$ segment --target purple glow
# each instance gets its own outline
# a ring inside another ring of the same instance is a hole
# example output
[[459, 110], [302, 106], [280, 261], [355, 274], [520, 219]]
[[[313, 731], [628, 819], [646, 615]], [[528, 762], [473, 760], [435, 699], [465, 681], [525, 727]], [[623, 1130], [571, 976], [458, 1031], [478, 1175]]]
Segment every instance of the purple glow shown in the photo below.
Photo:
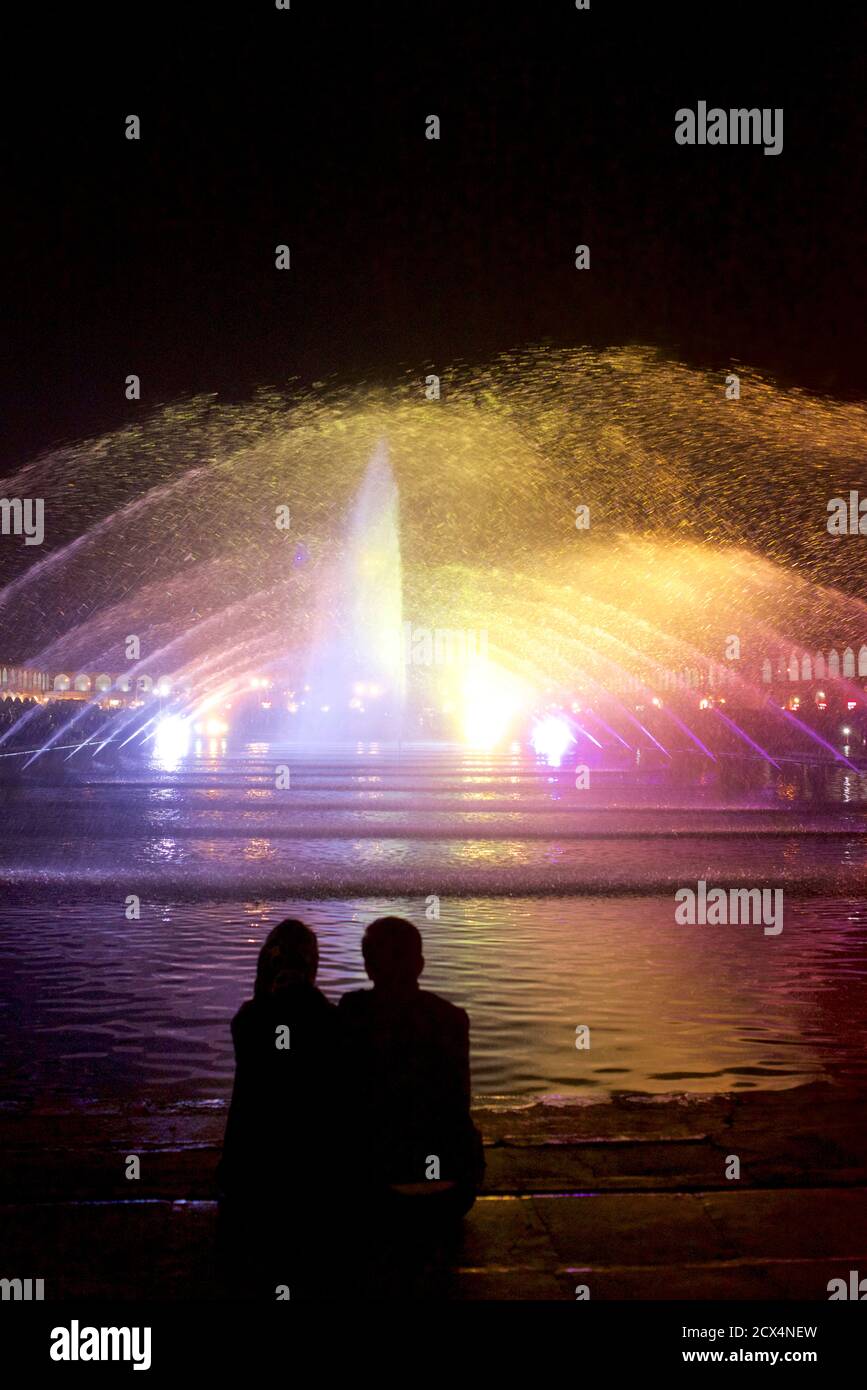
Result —
[[712, 753], [684, 721], [681, 720], [671, 709], [666, 707], [665, 712], [678, 726], [701, 750], [704, 754], [714, 762], [718, 761], [717, 757]]
[[715, 708], [714, 713], [739, 735], [742, 739], [763, 757], [766, 761], [779, 770], [779, 764], [762, 748], [753, 740], [732, 720], [719, 709]]
[[559, 766], [570, 744], [575, 742], [574, 736], [568, 722], [555, 716], [548, 716], [535, 724], [531, 736], [531, 743], [537, 755], [543, 756], [550, 766]]
[[814, 730], [800, 720], [790, 711], [783, 708], [780, 712], [800, 729], [809, 735], [812, 739], [832, 753], [836, 761], [842, 762], [851, 770], [856, 771], [855, 765], [835, 748], [825, 739]]

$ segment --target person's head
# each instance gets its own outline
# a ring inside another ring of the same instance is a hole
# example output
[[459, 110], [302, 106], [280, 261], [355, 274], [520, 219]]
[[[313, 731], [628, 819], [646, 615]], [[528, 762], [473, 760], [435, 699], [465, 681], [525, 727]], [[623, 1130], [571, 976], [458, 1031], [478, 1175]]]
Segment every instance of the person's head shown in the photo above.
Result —
[[388, 916], [377, 919], [367, 927], [362, 940], [362, 950], [366, 971], [374, 985], [388, 991], [405, 991], [415, 987], [424, 967], [421, 935], [412, 923], [403, 918]]
[[272, 928], [259, 954], [254, 992], [256, 997], [266, 997], [294, 984], [314, 984], [318, 966], [318, 945], [316, 937], [312, 930], [299, 920], [287, 919]]

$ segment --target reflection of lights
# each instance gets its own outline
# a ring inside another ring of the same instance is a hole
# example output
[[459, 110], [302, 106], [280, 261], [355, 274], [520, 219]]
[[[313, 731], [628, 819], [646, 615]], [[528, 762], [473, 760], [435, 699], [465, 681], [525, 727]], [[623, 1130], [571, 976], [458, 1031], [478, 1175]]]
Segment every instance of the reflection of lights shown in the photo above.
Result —
[[261, 708], [266, 710], [271, 709], [273, 703], [269, 700], [261, 702]]
[[843, 726], [841, 730], [842, 735], [848, 737], [851, 733], [851, 728], [847, 726]]
[[662, 708], [662, 700], [658, 697], [654, 696], [651, 701], [652, 705], [657, 708]]
[[542, 757], [552, 766], [559, 766], [570, 744], [576, 742], [567, 720], [554, 716], [548, 716], [535, 724], [531, 737], [531, 742], [535, 752]]
[[175, 714], [160, 720], [155, 733], [155, 751], [157, 759], [167, 770], [178, 763], [188, 752], [190, 735], [188, 722]]
[[228, 724], [224, 721], [218, 718], [211, 718], [207, 720], [198, 722], [195, 726], [195, 733], [198, 735], [207, 735], [210, 737], [218, 737], [228, 732]]
[[299, 707], [297, 703], [291, 702], [287, 705], [287, 709], [289, 713], [294, 714], [297, 712]]
[[849, 700], [847, 703], [847, 709], [851, 711], [856, 708], [857, 702], [853, 700]]
[[356, 683], [354, 686], [354, 694], [357, 696], [363, 696], [366, 692], [366, 686], [362, 683]]
[[708, 697], [703, 697], [699, 703], [699, 708], [702, 710], [706, 710], [710, 708], [710, 701]]
[[373, 698], [378, 698], [382, 692], [381, 688], [378, 685], [372, 684], [368, 688], [367, 694]]
[[321, 712], [326, 713], [330, 711], [330, 705], [326, 704], [320, 707]]
[[156, 693], [161, 697], [167, 697], [171, 692], [171, 688], [170, 684], [164, 682], [159, 685]]

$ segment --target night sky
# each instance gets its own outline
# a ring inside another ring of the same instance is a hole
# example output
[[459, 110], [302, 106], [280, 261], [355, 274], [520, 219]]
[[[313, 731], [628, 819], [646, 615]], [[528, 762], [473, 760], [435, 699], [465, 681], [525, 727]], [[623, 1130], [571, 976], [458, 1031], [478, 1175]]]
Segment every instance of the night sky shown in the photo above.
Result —
[[[226, 6], [136, 7], [36, 15], [31, 32], [7, 43], [2, 142], [3, 187], [0, 466], [7, 471], [46, 447], [120, 425], [134, 413], [203, 390], [242, 400], [262, 383], [387, 380], [399, 373], [478, 361], [522, 345], [651, 343], [698, 366], [749, 363], [786, 382], [845, 397], [865, 393], [863, 224], [865, 45], [861, 6], [714, 5], [625, 5], [601, 0], [579, 13], [571, 0], [527, 4], [450, 0], [431, 5], [293, 0], [289, 13], [261, 1]], [[759, 147], [684, 148], [674, 143], [675, 110], [703, 99], [711, 105], [784, 108], [784, 152], [768, 158]], [[132, 371], [142, 378], [142, 402], [126, 401], [123, 380]], [[274, 269], [274, 247], [291, 246], [292, 271]], [[125, 116], [141, 116], [142, 141], [124, 139]], [[573, 268], [577, 243], [591, 246], [590, 272]], [[425, 140], [427, 115], [442, 119], [441, 141]]]

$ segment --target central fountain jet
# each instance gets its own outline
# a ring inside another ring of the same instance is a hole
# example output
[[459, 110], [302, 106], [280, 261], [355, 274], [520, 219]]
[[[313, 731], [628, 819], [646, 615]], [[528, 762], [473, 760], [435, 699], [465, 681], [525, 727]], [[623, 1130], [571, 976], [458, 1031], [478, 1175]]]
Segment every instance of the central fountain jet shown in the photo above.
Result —
[[405, 669], [402, 650], [402, 573], [399, 535], [398, 492], [385, 444], [382, 440], [371, 457], [349, 518], [345, 541], [319, 605], [316, 635], [308, 669], [304, 726], [308, 736], [331, 738], [399, 737], [405, 691]]

